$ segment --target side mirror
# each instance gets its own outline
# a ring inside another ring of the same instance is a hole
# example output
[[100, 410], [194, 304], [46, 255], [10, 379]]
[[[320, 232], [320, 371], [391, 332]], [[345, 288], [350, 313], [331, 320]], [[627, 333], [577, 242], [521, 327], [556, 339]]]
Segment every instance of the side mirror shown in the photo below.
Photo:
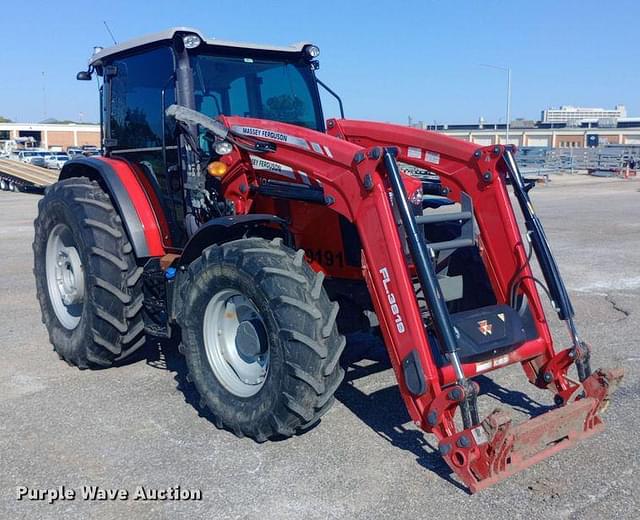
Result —
[[86, 81], [91, 80], [92, 76], [91, 72], [87, 71], [81, 71], [77, 73], [76, 78], [77, 80]]

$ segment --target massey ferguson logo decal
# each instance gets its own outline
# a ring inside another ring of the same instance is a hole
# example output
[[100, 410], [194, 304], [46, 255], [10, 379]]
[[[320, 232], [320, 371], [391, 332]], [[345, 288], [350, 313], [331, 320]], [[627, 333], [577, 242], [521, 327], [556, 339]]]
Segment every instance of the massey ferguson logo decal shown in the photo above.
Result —
[[309, 149], [309, 146], [305, 139], [288, 134], [274, 131], [262, 128], [244, 126], [234, 125], [231, 130], [236, 133], [241, 133], [239, 134], [260, 138], [264, 138], [294, 145], [302, 148]]
[[384, 267], [379, 270], [379, 272], [382, 276], [382, 280], [387, 297], [391, 312], [394, 316], [395, 321], [397, 329], [400, 334], [404, 333], [406, 329], [402, 318], [400, 314], [400, 310], [396, 302], [395, 294], [390, 291], [388, 286], [390, 282], [390, 276], [386, 267]]
[[486, 320], [482, 320], [478, 322], [477, 321], [478, 326], [478, 330], [485, 336], [491, 335], [492, 333], [492, 324], [490, 323]]
[[294, 170], [290, 167], [286, 165], [272, 161], [267, 160], [257, 156], [250, 155], [251, 162], [254, 169], [266, 171], [287, 177], [291, 179], [295, 179]]

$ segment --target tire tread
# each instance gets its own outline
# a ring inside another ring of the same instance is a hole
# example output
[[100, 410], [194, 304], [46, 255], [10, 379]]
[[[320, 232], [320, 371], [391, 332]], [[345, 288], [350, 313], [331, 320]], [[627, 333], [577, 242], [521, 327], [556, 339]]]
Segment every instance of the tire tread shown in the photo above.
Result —
[[[145, 343], [143, 318], [142, 269], [138, 264], [119, 215], [109, 196], [98, 183], [82, 176], [60, 181], [47, 188], [45, 195], [38, 203], [39, 213], [34, 223], [35, 235], [33, 246], [35, 261], [34, 269], [43, 322], [46, 326], [55, 351], [67, 362], [80, 368], [104, 368], [125, 357]], [[50, 307], [46, 283], [45, 254], [48, 227], [59, 220], [60, 207], [66, 208], [63, 213], [71, 216], [65, 221], [80, 237], [80, 242], [85, 246], [85, 306], [89, 306], [87, 316], [88, 324], [82, 328], [82, 324], [70, 332], [62, 328]], [[82, 332], [83, 338], [73, 336]]]

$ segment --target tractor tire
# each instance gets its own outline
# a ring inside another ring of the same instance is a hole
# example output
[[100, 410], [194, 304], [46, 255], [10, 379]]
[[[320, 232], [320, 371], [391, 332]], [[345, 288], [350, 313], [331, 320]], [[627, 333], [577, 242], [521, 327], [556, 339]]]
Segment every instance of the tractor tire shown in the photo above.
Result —
[[304, 253], [284, 246], [281, 239], [246, 238], [207, 248], [189, 267], [180, 288], [181, 310], [177, 318], [182, 334], [181, 352], [185, 355], [188, 371], [187, 380], [193, 382], [200, 396], [200, 407], [209, 409], [218, 428], [225, 428], [240, 437], [247, 436], [261, 443], [268, 439], [288, 437], [314, 425], [333, 403], [333, 395], [343, 379], [344, 371], [338, 362], [345, 345], [345, 338], [339, 334], [336, 325], [338, 304], [330, 301], [323, 287], [324, 274], [313, 271], [304, 259]]
[[38, 205], [39, 213], [34, 223], [35, 235], [33, 246], [37, 296], [41, 307], [42, 317], [54, 349], [61, 358], [81, 369], [110, 367], [115, 361], [125, 357], [144, 344], [142, 275], [143, 269], [139, 267], [121, 220], [109, 197], [99, 184], [86, 178], [72, 178], [58, 182], [50, 187]]

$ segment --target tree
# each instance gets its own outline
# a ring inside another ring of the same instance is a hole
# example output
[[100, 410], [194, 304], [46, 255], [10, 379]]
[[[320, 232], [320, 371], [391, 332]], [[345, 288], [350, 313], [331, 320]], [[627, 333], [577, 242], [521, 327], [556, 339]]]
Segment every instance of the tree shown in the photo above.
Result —
[[11, 119], [1, 116], [0, 117], [0, 123], [11, 123], [12, 121]]

